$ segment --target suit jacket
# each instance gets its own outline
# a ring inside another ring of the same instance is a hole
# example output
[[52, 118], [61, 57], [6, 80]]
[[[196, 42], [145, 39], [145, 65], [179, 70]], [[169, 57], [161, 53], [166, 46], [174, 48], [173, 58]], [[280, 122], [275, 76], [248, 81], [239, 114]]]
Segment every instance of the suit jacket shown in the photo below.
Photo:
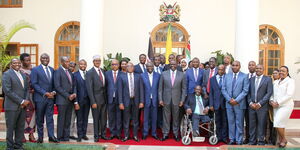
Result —
[[125, 74], [121, 71], [119, 69], [117, 75], [117, 80], [115, 84], [114, 81], [113, 74], [112, 70], [105, 72], [106, 84], [107, 91], [107, 95], [108, 103], [110, 104], [114, 103], [118, 103], [118, 101], [114, 102], [113, 100], [114, 92], [115, 94], [115, 98], [117, 98], [118, 94], [118, 86], [117, 82], [119, 79], [121, 75], [121, 74]]
[[64, 69], [63, 69], [61, 65], [55, 72], [54, 75], [54, 86], [57, 92], [56, 99], [56, 104], [59, 105], [67, 105], [76, 101], [76, 99], [72, 101], [71, 102], [68, 98], [71, 94], [76, 93], [76, 82], [74, 78], [74, 75], [69, 71], [68, 71], [70, 75], [72, 82], [70, 82], [68, 77]]
[[74, 77], [76, 85], [76, 92], [77, 96], [76, 98], [77, 102], [81, 105], [85, 104], [89, 104], [89, 99], [87, 89], [86, 82], [87, 81], [83, 79], [79, 71], [78, 71], [74, 73]]
[[[151, 106], [150, 104], [152, 103], [152, 106], [157, 107], [158, 105], [158, 95], [159, 81], [160, 77], [159, 73], [153, 72], [153, 77], [152, 86], [150, 85], [150, 81], [149, 77], [148, 72], [144, 72], [146, 73], [141, 74], [141, 79], [142, 79], [141, 83], [143, 84], [143, 91], [142, 100], [144, 103], [145, 107], [149, 107]], [[151, 100], [151, 96], [152, 94], [152, 98]], [[151, 101], [152, 99], [152, 102]]]
[[261, 105], [261, 109], [268, 109], [268, 103], [273, 93], [273, 86], [272, 79], [270, 77], [266, 76], [263, 75], [259, 84], [257, 92], [257, 100], [255, 97], [255, 81], [256, 77], [252, 77], [250, 80], [249, 92], [248, 96], [248, 106], [251, 102], [254, 103], [255, 103], [255, 98], [260, 105]]
[[[204, 70], [203, 77], [203, 84], [202, 88], [203, 86], [202, 90], [203, 88], [203, 93], [206, 94], [207, 94], [207, 86], [209, 78], [210, 72], [211, 69], [207, 69], [209, 70]], [[215, 76], [218, 72], [218, 68], [216, 67], [215, 66], [215, 70], [213, 75], [211, 76]]]
[[[128, 107], [130, 103], [129, 83], [128, 78], [128, 73], [125, 73], [121, 75], [117, 82], [118, 86], [118, 96], [119, 104], [124, 104], [125, 107]], [[144, 95], [143, 92], [143, 84], [141, 84], [140, 74], [136, 73], [134, 73], [134, 102], [137, 106], [140, 103], [145, 103], [141, 100], [143, 100], [142, 95]]]
[[[139, 64], [140, 64], [140, 63], [134, 66], [134, 72], [139, 74], [143, 73], [143, 71]], [[146, 69], [143, 70], [146, 72]], [[146, 68], [146, 65], [145, 66]]]
[[[159, 66], [158, 68], [160, 72], [159, 74], [161, 74], [163, 72], [163, 68]], [[155, 67], [154, 68], [154, 72], [155, 72], [157, 73], [159, 72], [156, 72]]]
[[[185, 102], [184, 106], [185, 110], [190, 109], [191, 109], [193, 113], [194, 113], [196, 106], [197, 102], [196, 101], [195, 93], [191, 93], [193, 94], [188, 94], [188, 95]], [[201, 96], [202, 97], [202, 101], [204, 108], [208, 107], [209, 105], [209, 101], [207, 99], [203, 99], [205, 98]]]
[[[216, 77], [217, 76], [213, 76], [210, 80], [210, 85], [211, 83], [210, 87], [209, 102], [209, 106], [213, 106], [215, 110], [221, 109], [225, 109], [225, 100], [221, 90], [223, 89], [219, 87], [219, 84]], [[222, 84], [224, 84], [224, 79], [225, 75], [222, 76], [223, 81]]]
[[4, 91], [5, 95], [5, 97], [4, 106], [5, 110], [13, 110], [15, 111], [21, 108], [21, 104], [23, 100], [29, 100], [29, 84], [25, 74], [24, 74], [20, 72], [23, 78], [24, 83], [24, 87], [22, 87], [22, 84], [19, 78], [12, 68], [10, 69], [4, 73], [2, 79], [2, 87]]
[[229, 103], [230, 99], [233, 98], [238, 102], [238, 105], [235, 105], [241, 109], [246, 109], [246, 97], [248, 93], [249, 89], [249, 80], [247, 74], [240, 72], [239, 73], [237, 77], [235, 86], [232, 90], [232, 85], [234, 74], [233, 76], [233, 72], [231, 73], [226, 74], [224, 82], [224, 84], [222, 87], [222, 93], [226, 101], [226, 108], [232, 108], [234, 107], [230, 104]]
[[186, 93], [186, 78], [184, 73], [179, 71], [176, 72], [175, 81], [174, 80], [174, 84], [172, 87], [171, 78], [171, 70], [169, 70], [163, 72], [160, 78], [159, 89], [159, 100], [164, 102], [164, 104], [170, 104], [171, 102], [171, 100], [174, 105], [178, 105], [180, 103], [178, 102], [183, 102], [185, 101]]
[[48, 66], [49, 70], [50, 74], [51, 72], [51, 77], [50, 82], [48, 79], [44, 70], [43, 65], [39, 65], [39, 66], [33, 68], [31, 72], [30, 77], [31, 86], [32, 86], [34, 90], [33, 97], [33, 101], [38, 102], [49, 100], [45, 97], [44, 96], [46, 92], [50, 92], [55, 91], [54, 86], [54, 70], [52, 67]]
[[[87, 73], [86, 78], [86, 82], [88, 94], [90, 100], [90, 104], [92, 105], [95, 104], [99, 105], [104, 104], [106, 104], [107, 99], [106, 94], [106, 88], [102, 81], [101, 81], [99, 76], [97, 72], [93, 66]], [[104, 71], [102, 68], [101, 70], [102, 72], [105, 77], [105, 75]]]
[[195, 80], [194, 76], [194, 72], [193, 68], [191, 68], [187, 70], [185, 74], [186, 74], [187, 91], [187, 94], [191, 94], [194, 93], [194, 89], [196, 85], [198, 85], [202, 86], [203, 82], [203, 76], [204, 70], [199, 68], [198, 69], [198, 77], [196, 81]]
[[[171, 70], [170, 69], [170, 64], [166, 64], [163, 69], [163, 71]], [[183, 70], [181, 66], [177, 65], [177, 69], [176, 67], [177, 71], [179, 71], [183, 72]]]

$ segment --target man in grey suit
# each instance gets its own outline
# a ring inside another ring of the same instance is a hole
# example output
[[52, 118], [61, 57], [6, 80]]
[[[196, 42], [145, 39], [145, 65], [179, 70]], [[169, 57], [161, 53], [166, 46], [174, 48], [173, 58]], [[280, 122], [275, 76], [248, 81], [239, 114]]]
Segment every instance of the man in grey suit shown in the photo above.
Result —
[[90, 101], [90, 103], [92, 107], [92, 111], [94, 130], [94, 142], [98, 142], [100, 138], [105, 139], [103, 140], [107, 140], [110, 138], [107, 138], [105, 134], [107, 118], [106, 103], [107, 105], [106, 86], [105, 79], [104, 70], [100, 68], [101, 62], [101, 58], [99, 55], [95, 55], [94, 57], [93, 55], [93, 62], [94, 66], [87, 72], [86, 79], [87, 90]]
[[255, 70], [256, 72], [256, 76], [251, 78], [250, 80], [250, 84], [248, 97], [249, 113], [249, 128], [250, 140], [249, 145], [264, 145], [265, 143], [266, 121], [267, 121], [268, 109], [269, 100], [271, 96], [273, 93], [273, 87], [272, 80], [270, 77], [263, 75], [263, 73], [264, 69], [262, 65], [257, 65]]
[[178, 135], [179, 127], [179, 108], [184, 106], [183, 105], [185, 100], [186, 94], [186, 78], [183, 72], [176, 70], [177, 66], [177, 65], [176, 61], [172, 60], [169, 65], [170, 69], [162, 73], [160, 80], [159, 87], [159, 104], [164, 107], [163, 108], [163, 136], [162, 141], [168, 139], [168, 136], [170, 128], [170, 125], [171, 115], [173, 119], [172, 126], [175, 141], [179, 141], [180, 139]]
[[209, 69], [204, 71], [203, 76], [203, 86], [202, 84], [203, 90], [204, 98], [207, 99], [209, 98], [210, 88], [210, 79], [218, 73], [218, 68], [216, 67], [217, 59], [215, 57], [211, 57], [209, 60]]
[[246, 98], [249, 88], [249, 80], [246, 74], [242, 72], [240, 72], [240, 66], [241, 66], [239, 61], [234, 61], [232, 64], [232, 70], [233, 72], [226, 74], [224, 82], [224, 84], [222, 87], [222, 93], [225, 99], [226, 103], [226, 109], [228, 118], [229, 136], [230, 142], [227, 144], [231, 145], [235, 144], [235, 142], [239, 145], [243, 145], [244, 125], [244, 114], [246, 107]]
[[2, 82], [3, 84], [3, 88], [5, 95], [5, 100], [4, 104], [5, 112], [6, 128], [7, 128], [6, 132], [6, 136], [7, 146], [6, 150], [10, 150], [19, 149], [23, 150], [23, 145], [22, 141], [24, 136], [25, 118], [25, 109], [24, 109], [29, 103], [29, 88], [28, 90], [29, 85], [28, 81], [26, 77], [23, 73], [20, 72], [21, 64], [20, 60], [18, 59], [12, 59], [11, 64], [11, 69], [10, 69], [3, 74]]
[[70, 61], [68, 57], [64, 56], [62, 56], [60, 62], [61, 60], [61, 65], [58, 70], [57, 69], [54, 73], [54, 86], [57, 92], [56, 100], [56, 104], [58, 107], [57, 129], [57, 137], [59, 141], [69, 141], [70, 133], [70, 126], [71, 124], [72, 110], [74, 106], [76, 110], [79, 110], [79, 106], [77, 101], [76, 100], [76, 87], [75, 80], [73, 74], [68, 70]]

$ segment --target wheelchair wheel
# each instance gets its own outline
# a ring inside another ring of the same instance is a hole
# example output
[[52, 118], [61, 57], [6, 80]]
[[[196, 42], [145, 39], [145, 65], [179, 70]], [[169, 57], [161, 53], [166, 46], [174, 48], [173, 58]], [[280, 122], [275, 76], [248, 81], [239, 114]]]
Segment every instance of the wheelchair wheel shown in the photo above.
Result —
[[215, 136], [211, 136], [209, 139], [209, 143], [212, 145], [216, 145], [218, 142], [218, 138]]
[[182, 141], [182, 144], [186, 145], [190, 145], [191, 141], [191, 138], [188, 136], [184, 136], [181, 141]]
[[188, 128], [188, 123], [185, 117], [186, 116], [184, 116], [181, 121], [180, 128], [181, 137], [182, 137], [186, 136]]

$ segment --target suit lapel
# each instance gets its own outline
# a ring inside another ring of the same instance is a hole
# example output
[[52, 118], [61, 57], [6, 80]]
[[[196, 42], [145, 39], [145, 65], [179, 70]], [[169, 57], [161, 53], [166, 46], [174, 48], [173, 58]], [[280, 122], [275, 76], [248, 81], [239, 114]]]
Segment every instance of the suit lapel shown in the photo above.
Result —
[[[50, 82], [49, 79], [47, 77], [46, 73], [45, 73], [43, 66], [41, 65], [39, 67], [40, 67], [40, 70], [39, 71], [41, 71], [42, 74], [43, 74], [43, 77], [49, 82]], [[53, 73], [51, 73], [52, 76], [51, 77], [53, 76]], [[49, 69], [51, 69], [49, 68]], [[50, 71], [50, 70], [49, 70]]]
[[[13, 69], [11, 69], [12, 74], [16, 77], [15, 78], [21, 87], [25, 88], [25, 82], [24, 82], [24, 87], [23, 87], [21, 82], [19, 78], [16, 73], [15, 73]], [[24, 80], [25, 81], [23, 76], [22, 74], [21, 74], [23, 78], [23, 82]]]
[[265, 76], [262, 76], [262, 78], [259, 84], [258, 89], [259, 90], [263, 83], [265, 79]]

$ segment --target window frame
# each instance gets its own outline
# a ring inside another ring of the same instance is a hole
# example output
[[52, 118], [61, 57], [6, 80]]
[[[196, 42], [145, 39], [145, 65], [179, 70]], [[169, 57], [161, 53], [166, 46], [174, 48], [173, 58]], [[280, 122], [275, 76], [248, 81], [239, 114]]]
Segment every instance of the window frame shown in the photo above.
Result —
[[[8, 0], [8, 4], [0, 4], [0, 8], [22, 8], [23, 6], [23, 0], [18, 0], [21, 1], [21, 4], [11, 4], [12, 2], [12, 0]], [[4, 1], [2, 0], [0, 0], [0, 1]]]

